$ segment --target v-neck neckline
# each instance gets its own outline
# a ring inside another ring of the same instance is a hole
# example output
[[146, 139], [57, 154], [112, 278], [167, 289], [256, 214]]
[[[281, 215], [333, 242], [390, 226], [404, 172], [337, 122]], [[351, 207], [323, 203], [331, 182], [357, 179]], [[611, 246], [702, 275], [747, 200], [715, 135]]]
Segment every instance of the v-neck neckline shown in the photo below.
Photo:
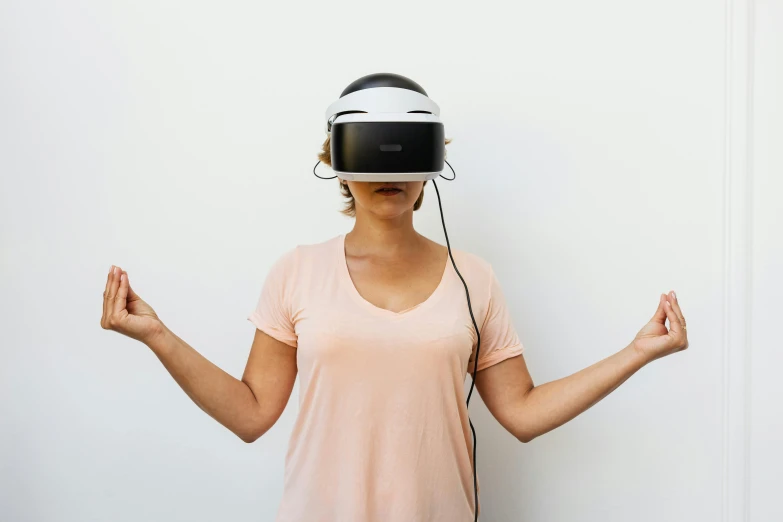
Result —
[[411, 307], [397, 312], [377, 306], [364, 298], [358, 291], [350, 275], [347, 263], [347, 259], [345, 251], [345, 238], [346, 234], [341, 234], [336, 242], [338, 247], [338, 263], [340, 267], [339, 271], [352, 298], [360, 305], [379, 315], [392, 318], [404, 318], [427, 309], [435, 303], [447, 284], [450, 274], [450, 256], [447, 256], [445, 266], [438, 285], [432, 293], [423, 301]]

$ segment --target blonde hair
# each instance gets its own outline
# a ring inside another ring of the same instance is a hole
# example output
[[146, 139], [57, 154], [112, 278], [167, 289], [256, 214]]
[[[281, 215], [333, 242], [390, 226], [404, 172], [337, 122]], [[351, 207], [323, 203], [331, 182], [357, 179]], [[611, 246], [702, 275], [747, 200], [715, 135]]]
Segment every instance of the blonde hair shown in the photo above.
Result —
[[[355, 200], [349, 189], [348, 185], [338, 178], [340, 185], [341, 194], [346, 198], [344, 207], [340, 212], [347, 216], [355, 217]], [[323, 163], [331, 167], [331, 157], [330, 136], [327, 137], [322, 145], [322, 149], [318, 154], [318, 159]], [[414, 212], [420, 208], [423, 200], [424, 191], [423, 188], [415, 203], [413, 208]], [[444, 143], [448, 145], [453, 139], [447, 138]], [[426, 180], [423, 185], [426, 186]]]

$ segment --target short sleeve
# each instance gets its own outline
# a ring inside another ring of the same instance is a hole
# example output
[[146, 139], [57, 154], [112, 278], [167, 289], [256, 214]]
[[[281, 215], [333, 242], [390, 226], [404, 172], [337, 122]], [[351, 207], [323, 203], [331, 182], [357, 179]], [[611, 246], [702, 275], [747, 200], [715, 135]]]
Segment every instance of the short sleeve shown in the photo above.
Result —
[[[509, 358], [522, 354], [524, 349], [515, 329], [499, 282], [490, 265], [490, 278], [489, 298], [486, 315], [480, 330], [479, 363], [476, 371], [480, 371]], [[475, 346], [468, 367], [468, 372], [473, 373], [473, 360], [475, 356]]]
[[293, 347], [297, 347], [297, 336], [292, 318], [292, 298], [294, 290], [296, 266], [298, 247], [290, 250], [277, 259], [268, 272], [255, 308], [246, 318], [259, 329], [272, 337]]

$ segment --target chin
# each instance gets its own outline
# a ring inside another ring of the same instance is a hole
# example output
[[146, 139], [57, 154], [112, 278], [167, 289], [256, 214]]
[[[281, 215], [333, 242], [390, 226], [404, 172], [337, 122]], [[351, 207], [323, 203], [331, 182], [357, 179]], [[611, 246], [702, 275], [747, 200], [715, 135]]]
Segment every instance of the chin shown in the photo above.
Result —
[[390, 219], [398, 217], [404, 214], [410, 210], [412, 210], [413, 205], [408, 206], [400, 204], [384, 204], [377, 207], [373, 209], [373, 214], [380, 218], [386, 219]]

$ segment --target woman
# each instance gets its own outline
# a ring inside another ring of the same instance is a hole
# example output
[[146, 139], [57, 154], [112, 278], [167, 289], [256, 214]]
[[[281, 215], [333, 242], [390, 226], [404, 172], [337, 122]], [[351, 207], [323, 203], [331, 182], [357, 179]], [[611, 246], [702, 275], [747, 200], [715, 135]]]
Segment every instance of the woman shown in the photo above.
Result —
[[[285, 487], [277, 522], [466, 522], [474, 520], [472, 445], [463, 385], [467, 373], [472, 372], [477, 339], [461, 281], [450, 262], [447, 248], [415, 232], [412, 213], [421, 206], [425, 182], [339, 182], [347, 203], [344, 213], [356, 217], [352, 231], [320, 243], [295, 247], [279, 257], [267, 276], [257, 305], [247, 318], [257, 327], [243, 378], [239, 381], [211, 363], [170, 330], [132, 289], [125, 271], [113, 266], [106, 283], [101, 327], [123, 333], [148, 345], [194, 403], [246, 442], [254, 442], [273, 426], [288, 402], [297, 373], [300, 378], [299, 410], [286, 455]], [[500, 286], [490, 264], [469, 252], [452, 249], [455, 262], [469, 289], [473, 314], [479, 327], [480, 346], [475, 385], [491, 414], [516, 438], [525, 443], [561, 425], [595, 404], [647, 363], [688, 347], [684, 317], [673, 292], [660, 295], [656, 313], [627, 346], [609, 357], [570, 376], [535, 387], [522, 356], [523, 347], [511, 321]], [[319, 159], [330, 166], [328, 138]]]

